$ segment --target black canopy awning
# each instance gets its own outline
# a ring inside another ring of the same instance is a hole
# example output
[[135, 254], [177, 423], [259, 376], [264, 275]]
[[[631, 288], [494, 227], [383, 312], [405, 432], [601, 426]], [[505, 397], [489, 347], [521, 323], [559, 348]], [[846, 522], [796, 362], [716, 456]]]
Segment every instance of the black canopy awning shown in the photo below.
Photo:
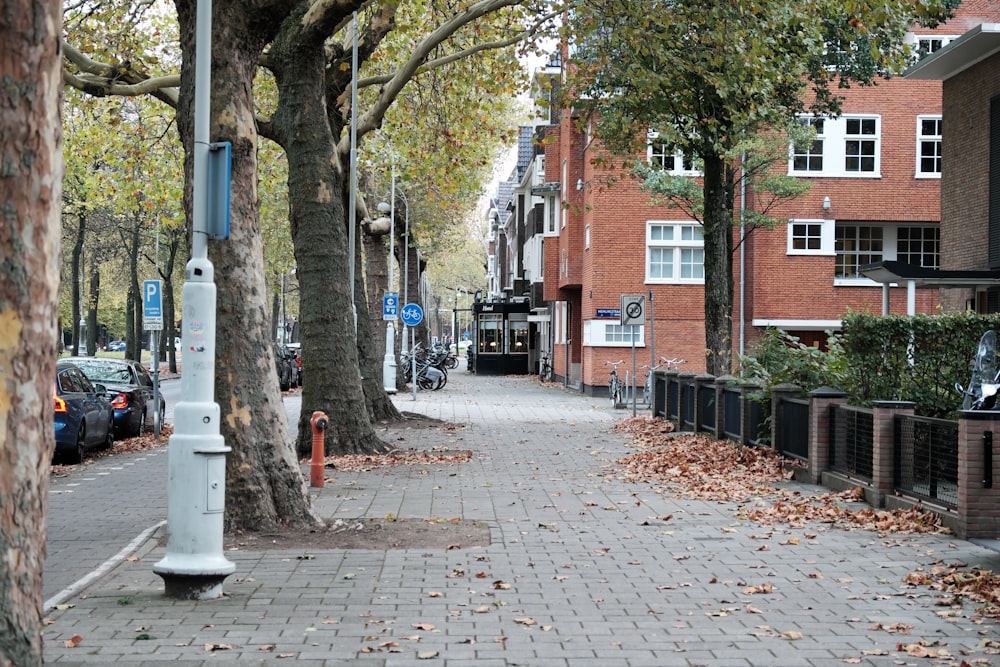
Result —
[[858, 271], [865, 277], [884, 284], [914, 282], [917, 287], [939, 288], [944, 287], [967, 287], [1000, 285], [1000, 270], [947, 270], [930, 269], [899, 261], [889, 260], [861, 266]]

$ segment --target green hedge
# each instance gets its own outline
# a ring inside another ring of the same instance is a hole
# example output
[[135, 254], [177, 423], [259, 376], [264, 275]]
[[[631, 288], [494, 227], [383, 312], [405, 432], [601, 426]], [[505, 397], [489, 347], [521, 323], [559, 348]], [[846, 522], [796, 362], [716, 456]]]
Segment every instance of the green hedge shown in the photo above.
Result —
[[964, 399], [955, 388], [955, 383], [968, 384], [980, 337], [988, 329], [1000, 330], [1000, 315], [980, 316], [968, 314], [933, 316], [928, 315], [883, 317], [865, 314], [851, 314], [843, 318], [843, 328], [838, 336], [844, 356], [844, 386], [854, 404], [867, 405], [876, 400], [906, 400], [916, 402], [919, 415], [947, 418], [954, 418]]
[[968, 384], [980, 337], [990, 328], [1000, 332], [1000, 315], [979, 316], [970, 314], [945, 315], [887, 316], [851, 313], [844, 317], [842, 331], [829, 336], [828, 352], [801, 344], [797, 339], [779, 331], [768, 330], [750, 354], [741, 359], [741, 376], [755, 378], [768, 388], [781, 382], [790, 382], [802, 386], [807, 391], [826, 385], [840, 388], [847, 392], [852, 405], [869, 406], [875, 400], [904, 400], [916, 402], [918, 415], [954, 419], [964, 397], [955, 389], [955, 383]]

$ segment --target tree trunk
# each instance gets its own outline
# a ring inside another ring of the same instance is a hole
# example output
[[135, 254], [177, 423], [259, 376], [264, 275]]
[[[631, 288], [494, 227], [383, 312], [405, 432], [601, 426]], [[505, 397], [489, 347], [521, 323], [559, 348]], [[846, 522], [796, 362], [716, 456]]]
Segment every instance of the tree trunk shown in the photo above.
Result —
[[128, 284], [128, 304], [127, 311], [129, 318], [127, 325], [133, 334], [126, 339], [126, 358], [141, 360], [142, 350], [142, 344], [145, 334], [143, 327], [141, 301], [138, 272], [138, 265], [140, 234], [138, 222], [133, 219], [133, 225], [129, 232], [129, 238], [127, 242], [129, 279]]
[[44, 559], [49, 467], [54, 446], [52, 387], [62, 334], [57, 331], [59, 292], [62, 170], [62, 140], [60, 118], [62, 84], [59, 33], [61, 26], [61, 4], [41, 0], [9, 0], [4, 6], [4, 19], [0, 23], [0, 71], [7, 73], [0, 97], [0, 152], [4, 157], [4, 178], [0, 178], [0, 201], [4, 201], [4, 218], [0, 231], [0, 333], [0, 461], [0, 605], [0, 665], [31, 667], [42, 664], [43, 595], [42, 578]]
[[177, 336], [176, 323], [176, 310], [174, 298], [174, 285], [173, 278], [178, 252], [186, 235], [181, 229], [171, 229], [168, 233], [167, 251], [164, 265], [161, 271], [161, 277], [164, 285], [163, 289], [164, 297], [164, 327], [170, 351], [167, 356], [169, 373], [177, 373], [176, 354], [177, 350], [173, 343]]
[[98, 332], [98, 309], [100, 293], [100, 268], [97, 260], [96, 253], [91, 253], [91, 264], [89, 274], [89, 282], [87, 299], [86, 328], [86, 347], [88, 356], [96, 356]]
[[77, 233], [72, 253], [72, 274], [71, 281], [72, 305], [72, 338], [73, 354], [80, 355], [83, 332], [80, 327], [80, 323], [83, 317], [82, 290], [83, 258], [86, 223], [86, 215], [81, 213], [78, 219]]
[[[380, 290], [369, 286], [373, 283], [377, 285], [386, 285], [387, 273], [383, 270], [380, 274], [376, 268], [376, 274], [367, 273], [367, 291], [364, 281], [358, 281], [355, 297], [358, 308], [358, 333], [357, 340], [359, 361], [362, 377], [362, 384], [370, 418], [375, 422], [383, 420], [394, 420], [402, 417], [385, 391], [383, 366], [386, 352], [385, 322], [381, 321], [381, 296], [372, 297], [371, 293]], [[382, 258], [381, 267], [386, 267], [386, 253], [381, 237], [373, 238], [361, 233], [367, 249], [369, 245], [378, 245], [366, 254], [371, 265], [373, 253]], [[359, 246], [356, 256], [356, 266], [363, 265]]]
[[731, 322], [733, 303], [732, 244], [733, 224], [725, 174], [726, 166], [725, 161], [717, 156], [706, 156], [704, 160], [704, 221], [705, 325], [707, 373], [719, 376], [730, 373], [732, 350]]
[[[232, 142], [231, 228], [229, 240], [209, 241], [210, 258], [214, 264], [217, 290], [215, 395], [221, 409], [221, 433], [232, 450], [227, 458], [225, 527], [229, 530], [269, 531], [283, 524], [314, 525], [320, 520], [311, 507], [307, 487], [287, 434], [287, 421], [279, 387], [271, 341], [257, 190], [257, 135], [254, 119], [253, 80], [259, 55], [284, 16], [270, 5], [251, 11], [241, 2], [216, 2], [213, 9], [212, 118], [211, 138]], [[180, 24], [183, 59], [178, 121], [187, 156], [192, 156], [196, 0], [175, 0]], [[192, 159], [185, 160], [185, 207], [190, 217]]]
[[[370, 417], [359, 365], [358, 334], [361, 319], [368, 316], [358, 279], [353, 292], [348, 264], [347, 204], [349, 192], [348, 170], [337, 152], [326, 104], [326, 62], [321, 31], [309, 32], [302, 5], [283, 26], [271, 49], [280, 101], [271, 121], [276, 140], [285, 150], [288, 162], [288, 191], [291, 229], [301, 295], [302, 357], [305, 370], [298, 435], [298, 451], [303, 455], [311, 449], [310, 419], [314, 411], [326, 412], [330, 424], [325, 434], [326, 454], [375, 453], [392, 449], [376, 436]], [[356, 317], [352, 305], [352, 293], [360, 296]]]

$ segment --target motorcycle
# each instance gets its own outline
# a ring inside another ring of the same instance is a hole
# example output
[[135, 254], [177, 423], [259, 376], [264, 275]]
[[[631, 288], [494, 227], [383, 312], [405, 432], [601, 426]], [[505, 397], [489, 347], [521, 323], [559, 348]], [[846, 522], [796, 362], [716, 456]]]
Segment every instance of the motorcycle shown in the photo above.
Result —
[[994, 410], [996, 403], [997, 395], [1000, 390], [1000, 369], [998, 365], [996, 341], [996, 331], [988, 330], [983, 335], [980, 340], [969, 385], [966, 389], [956, 382], [955, 389], [964, 395], [962, 410]]

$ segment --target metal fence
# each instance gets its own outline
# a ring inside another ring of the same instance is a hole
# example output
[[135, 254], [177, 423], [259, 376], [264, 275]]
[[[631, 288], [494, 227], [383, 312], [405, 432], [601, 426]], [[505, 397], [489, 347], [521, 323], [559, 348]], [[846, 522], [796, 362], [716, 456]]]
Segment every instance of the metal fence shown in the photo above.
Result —
[[831, 436], [830, 467], [833, 471], [869, 482], [873, 480], [873, 410], [866, 408], [834, 404], [831, 408]]
[[679, 401], [680, 405], [679, 418], [679, 430], [684, 431], [695, 431], [695, 384], [692, 377], [684, 378], [679, 378]]
[[809, 460], [809, 435], [810, 407], [809, 401], [804, 399], [783, 398], [779, 403], [780, 442], [776, 444], [784, 455], [803, 460]]
[[908, 415], [896, 415], [894, 421], [894, 485], [897, 490], [905, 494], [931, 500], [949, 508], [957, 508], [958, 497], [958, 423], [953, 421]]
[[722, 388], [721, 393], [723, 422], [720, 426], [720, 430], [725, 437], [736, 440], [740, 440], [742, 424], [742, 394], [736, 387], [726, 386]]
[[748, 412], [746, 442], [751, 445], [758, 446], [765, 445], [770, 440], [769, 435], [765, 426], [769, 413], [768, 404], [763, 401], [751, 398], [748, 398]]
[[698, 386], [698, 414], [699, 428], [704, 431], [715, 431], [716, 425], [716, 392], [714, 384], [703, 384]]

